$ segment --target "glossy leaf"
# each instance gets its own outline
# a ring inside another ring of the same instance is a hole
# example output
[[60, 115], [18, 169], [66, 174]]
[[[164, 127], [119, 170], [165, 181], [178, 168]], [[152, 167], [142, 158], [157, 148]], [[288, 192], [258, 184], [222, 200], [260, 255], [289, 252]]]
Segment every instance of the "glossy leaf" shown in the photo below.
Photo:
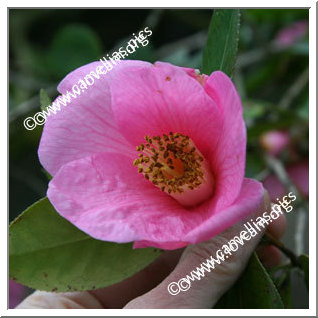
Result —
[[204, 74], [211, 74], [213, 71], [220, 70], [231, 76], [235, 65], [238, 45], [240, 20], [240, 11], [237, 9], [215, 9], [210, 24], [207, 42], [203, 54], [203, 59], [202, 70]]
[[294, 269], [288, 264], [282, 266], [278, 266], [278, 268], [274, 268], [270, 270], [270, 275], [280, 295], [283, 302], [285, 310], [286, 309], [291, 309], [292, 307], [292, 272]]
[[219, 301], [214, 308], [231, 309], [275, 309], [284, 308], [281, 298], [273, 282], [255, 253], [254, 253], [250, 259], [248, 264], [244, 272], [235, 284]]
[[50, 50], [47, 57], [47, 67], [50, 71], [53, 74], [59, 78], [63, 76], [77, 68], [100, 58], [103, 53], [101, 41], [99, 37], [93, 29], [87, 25], [83, 24], [69, 24], [57, 31], [56, 35], [52, 41]]
[[41, 89], [40, 92], [40, 102], [41, 110], [46, 110], [47, 106], [49, 106], [51, 104], [51, 100], [48, 95], [47, 92], [43, 89]]
[[44, 198], [32, 205], [11, 223], [9, 231], [9, 252], [10, 278], [20, 283], [36, 289], [61, 292], [66, 291], [87, 290], [104, 287], [121, 281], [144, 268], [160, 255], [160, 250], [151, 248], [132, 250], [132, 244], [120, 244], [102, 241], [94, 239], [79, 230], [55, 211], [48, 199]]
[[308, 255], [302, 254], [304, 255], [299, 256], [299, 261], [301, 265], [301, 267], [304, 273], [304, 277], [307, 288], [308, 290], [309, 288], [309, 259]]
[[[46, 111], [47, 109], [47, 105], [48, 107], [51, 103], [52, 102], [45, 89], [40, 89], [40, 94], [39, 92], [40, 98], [40, 106], [42, 111]], [[44, 174], [45, 174], [49, 181], [50, 180], [52, 179], [52, 177], [43, 167], [42, 170]]]

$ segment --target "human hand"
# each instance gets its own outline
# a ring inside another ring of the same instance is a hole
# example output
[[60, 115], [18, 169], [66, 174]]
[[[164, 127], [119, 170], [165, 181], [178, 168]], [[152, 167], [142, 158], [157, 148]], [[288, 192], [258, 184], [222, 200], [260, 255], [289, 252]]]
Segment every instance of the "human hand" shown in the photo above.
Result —
[[[61, 293], [56, 293], [37, 291], [25, 299], [16, 309], [39, 308], [59, 308], [68, 309], [84, 308], [88, 309], [119, 308], [131, 309], [144, 308], [211, 308], [226, 291], [233, 285], [244, 269], [252, 253], [255, 249], [262, 235], [261, 233], [249, 240], [227, 259], [208, 273], [199, 281], [193, 281], [190, 289], [173, 296], [168, 292], [167, 287], [171, 282], [175, 282], [184, 277], [212, 255], [213, 256], [220, 247], [242, 231], [243, 224], [252, 218], [254, 219], [265, 211], [270, 211], [270, 201], [266, 192], [260, 208], [252, 215], [205, 242], [195, 245], [191, 245], [183, 249], [165, 252], [155, 261], [146, 268], [133, 276], [121, 282], [108, 287], [97, 290], [85, 292]], [[280, 261], [281, 253], [274, 245], [258, 248], [259, 256], [265, 266], [270, 267], [277, 265]], [[267, 227], [267, 231], [278, 240], [284, 233], [286, 223], [285, 216], [282, 215]]]

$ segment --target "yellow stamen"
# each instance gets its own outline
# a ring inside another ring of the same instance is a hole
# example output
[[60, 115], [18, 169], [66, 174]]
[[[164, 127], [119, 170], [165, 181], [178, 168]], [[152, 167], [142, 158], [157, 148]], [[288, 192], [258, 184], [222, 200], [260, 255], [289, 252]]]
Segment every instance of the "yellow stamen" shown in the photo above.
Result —
[[183, 134], [169, 132], [169, 135], [164, 134], [161, 136], [145, 136], [145, 142], [135, 148], [140, 152], [138, 158], [134, 160], [133, 164], [138, 168], [138, 172], [143, 174], [148, 180], [165, 192], [169, 194], [174, 193], [181, 193], [188, 189], [192, 190], [198, 188], [204, 180], [204, 175], [202, 166], [203, 158], [201, 154], [196, 148], [194, 144], [190, 138]]

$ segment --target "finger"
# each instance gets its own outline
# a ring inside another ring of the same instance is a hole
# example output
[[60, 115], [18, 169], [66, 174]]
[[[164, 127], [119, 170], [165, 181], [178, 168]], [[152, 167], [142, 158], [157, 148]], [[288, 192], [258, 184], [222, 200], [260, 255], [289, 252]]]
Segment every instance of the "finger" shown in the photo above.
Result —
[[255, 248], [262, 235], [263, 231], [248, 241], [227, 259], [219, 265], [217, 265], [209, 273], [205, 272], [203, 278], [189, 283], [191, 287], [186, 291], [173, 295], [169, 294], [167, 288], [172, 282], [176, 282], [190, 274], [190, 272], [200, 266], [201, 263], [212, 256], [214, 257], [216, 252], [223, 244], [227, 244], [229, 240], [240, 233], [243, 229], [242, 224], [247, 221], [260, 215], [265, 211], [269, 211], [269, 199], [266, 192], [263, 202], [256, 213], [245, 220], [240, 222], [208, 241], [196, 245], [188, 246], [185, 250], [178, 264], [171, 274], [161, 283], [155, 288], [146, 294], [131, 301], [125, 308], [211, 308], [222, 295], [235, 281], [239, 276], [245, 267], [248, 260]]
[[[272, 245], [267, 245], [265, 246], [259, 246], [257, 249], [257, 253], [261, 261], [266, 268], [271, 268], [275, 266], [279, 265], [282, 259], [282, 254], [280, 250]], [[277, 219], [273, 220], [274, 221], [268, 225], [266, 232], [267, 232], [277, 239], [278, 239], [282, 238], [285, 232], [286, 228], [286, 218], [285, 214], [281, 214]]]
[[265, 267], [269, 269], [274, 267], [280, 264], [282, 258], [282, 254], [280, 250], [279, 249], [272, 245], [268, 245], [259, 249], [257, 254], [258, 254], [260, 260], [264, 266]]
[[272, 221], [274, 222], [270, 223], [267, 229], [268, 232], [276, 238], [279, 239], [284, 235], [286, 229], [286, 225], [287, 223], [285, 214], [283, 213], [284, 214], [280, 214], [278, 218]]
[[86, 292], [59, 293], [48, 292], [40, 291], [35, 291], [35, 292], [22, 301], [15, 309], [102, 309], [102, 306], [95, 297]]

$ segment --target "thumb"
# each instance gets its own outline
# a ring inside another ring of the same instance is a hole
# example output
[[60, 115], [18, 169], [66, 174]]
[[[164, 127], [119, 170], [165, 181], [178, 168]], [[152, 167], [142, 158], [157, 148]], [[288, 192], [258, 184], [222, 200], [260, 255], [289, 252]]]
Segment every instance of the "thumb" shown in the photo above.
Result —
[[[213, 307], [220, 297], [233, 285], [244, 269], [249, 259], [266, 229], [259, 226], [260, 232], [249, 240], [244, 240], [244, 246], [240, 246], [236, 251], [231, 251], [220, 264], [216, 263], [213, 269], [208, 266], [201, 267], [202, 262], [206, 263], [211, 256], [217, 260], [217, 252], [224, 245], [228, 245], [230, 240], [236, 236], [240, 237], [240, 232], [247, 229], [242, 225], [251, 219], [255, 219], [265, 211], [269, 211], [270, 205], [270, 201], [266, 190], [263, 201], [258, 210], [247, 218], [224, 231], [218, 235], [207, 241], [196, 245], [191, 245], [186, 248], [180, 259], [178, 264], [171, 274], [156, 287], [149, 292], [133, 300], [126, 305], [125, 309], [140, 308], [209, 308]], [[198, 279], [194, 278], [191, 273], [195, 272]]]

